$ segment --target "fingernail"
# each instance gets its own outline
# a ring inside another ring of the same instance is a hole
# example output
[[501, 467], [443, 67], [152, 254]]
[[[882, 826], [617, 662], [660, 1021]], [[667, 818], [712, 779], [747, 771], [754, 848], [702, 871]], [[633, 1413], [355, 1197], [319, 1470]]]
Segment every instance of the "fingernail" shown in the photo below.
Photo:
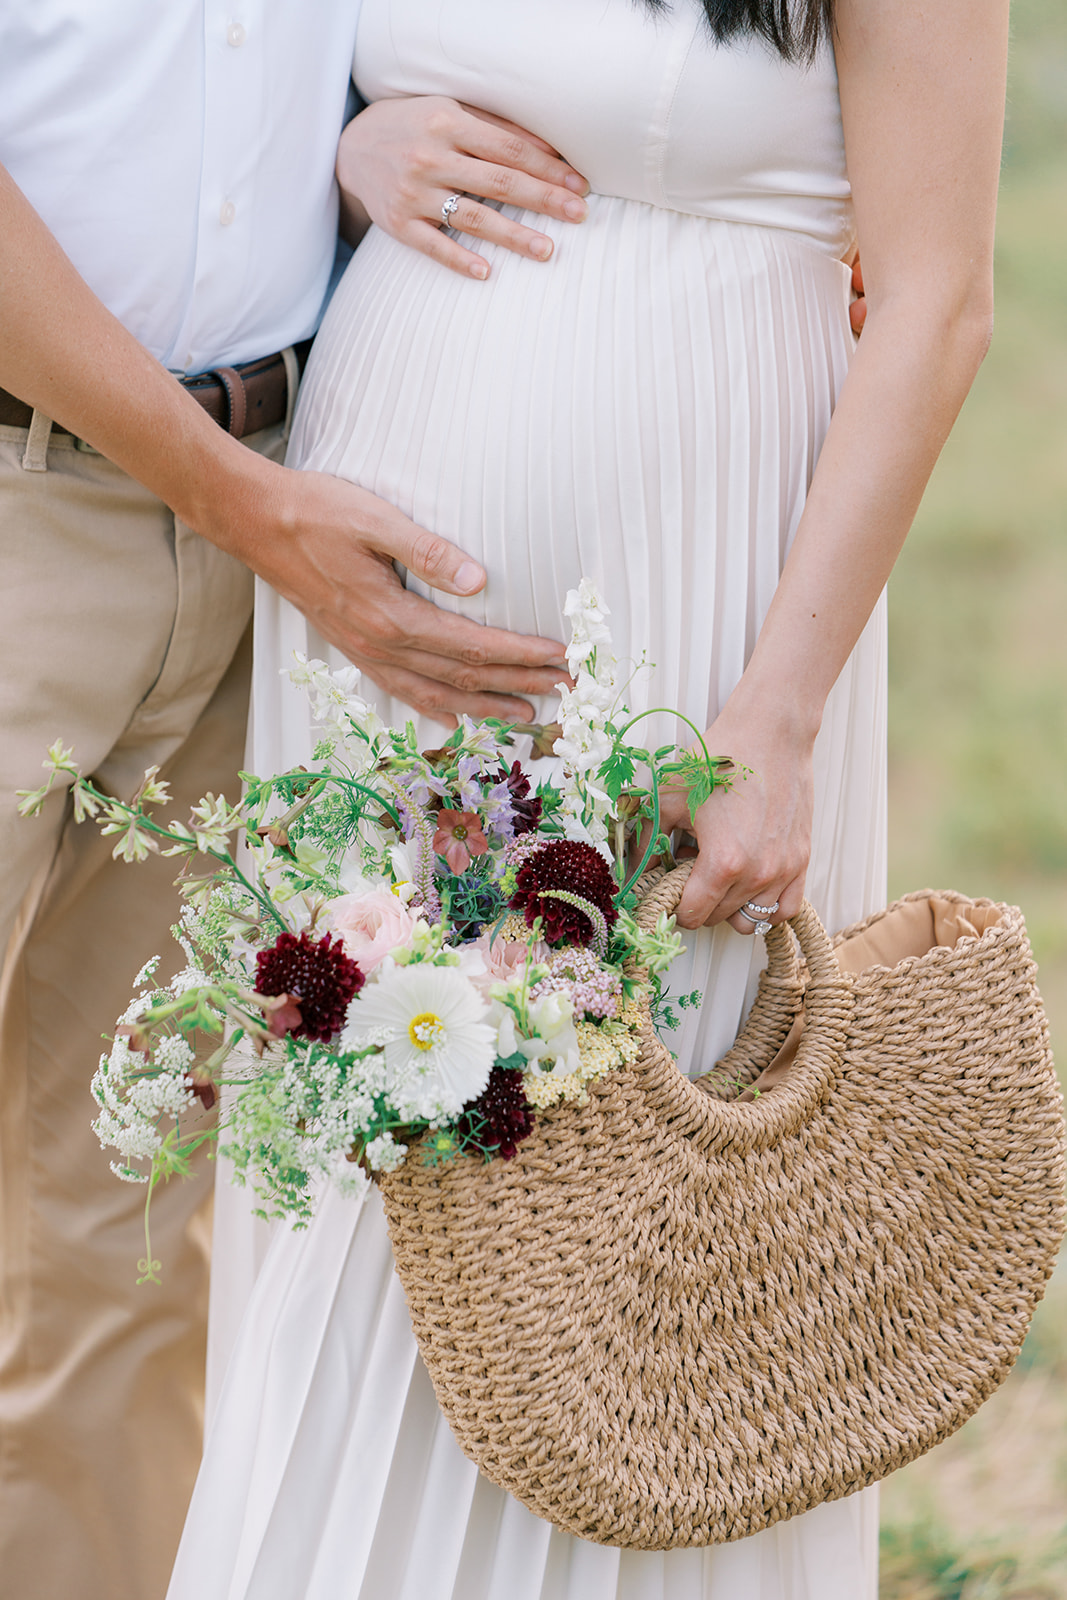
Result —
[[551, 255], [553, 247], [551, 240], [543, 237], [539, 237], [532, 241], [529, 247], [530, 254], [537, 259], [544, 260]]
[[583, 200], [567, 200], [563, 207], [564, 213], [570, 220], [577, 221], [584, 220], [588, 213], [588, 208]]
[[581, 195], [587, 194], [589, 186], [583, 177], [575, 173], [571, 173], [566, 176], [564, 182], [566, 187], [576, 192]]
[[456, 588], [463, 592], [474, 592], [482, 586], [484, 578], [481, 568], [469, 561], [461, 564], [455, 575], [454, 581]]
[[476, 279], [483, 281], [489, 276], [489, 268], [487, 263], [480, 261], [471, 264], [469, 269], [470, 275]]

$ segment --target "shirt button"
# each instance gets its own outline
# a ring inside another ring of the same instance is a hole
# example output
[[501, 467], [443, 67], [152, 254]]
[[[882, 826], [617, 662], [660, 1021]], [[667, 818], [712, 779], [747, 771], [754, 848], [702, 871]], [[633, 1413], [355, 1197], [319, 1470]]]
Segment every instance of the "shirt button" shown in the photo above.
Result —
[[230, 225], [234, 220], [236, 213], [236, 206], [232, 200], [225, 200], [220, 208], [219, 217], [220, 223], [224, 226]]
[[235, 22], [228, 25], [227, 30], [227, 41], [229, 45], [235, 48], [240, 47], [246, 40], [247, 35], [245, 27], [239, 23]]

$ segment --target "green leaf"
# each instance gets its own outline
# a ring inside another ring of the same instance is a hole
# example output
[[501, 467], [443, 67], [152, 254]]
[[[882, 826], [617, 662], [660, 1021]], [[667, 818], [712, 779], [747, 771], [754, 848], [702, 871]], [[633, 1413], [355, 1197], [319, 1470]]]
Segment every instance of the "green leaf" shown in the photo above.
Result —
[[521, 1052], [516, 1052], [506, 1058], [498, 1056], [494, 1064], [498, 1067], [508, 1070], [524, 1070], [528, 1064], [526, 1059]]
[[617, 802], [622, 792], [631, 782], [635, 773], [635, 763], [632, 753], [627, 747], [617, 745], [608, 759], [600, 767], [600, 776], [605, 790], [613, 802]]

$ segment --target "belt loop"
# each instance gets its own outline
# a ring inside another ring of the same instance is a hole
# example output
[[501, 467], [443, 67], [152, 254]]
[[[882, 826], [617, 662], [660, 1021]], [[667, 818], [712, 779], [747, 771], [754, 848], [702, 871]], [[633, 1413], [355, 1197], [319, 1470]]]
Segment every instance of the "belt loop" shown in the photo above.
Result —
[[37, 472], [47, 472], [47, 453], [53, 422], [39, 410], [35, 408], [32, 415], [25, 448], [21, 464], [23, 470]]
[[283, 441], [288, 442], [291, 430], [295, 405], [301, 376], [297, 355], [293, 347], [289, 346], [281, 351], [287, 382], [287, 399], [283, 433]]

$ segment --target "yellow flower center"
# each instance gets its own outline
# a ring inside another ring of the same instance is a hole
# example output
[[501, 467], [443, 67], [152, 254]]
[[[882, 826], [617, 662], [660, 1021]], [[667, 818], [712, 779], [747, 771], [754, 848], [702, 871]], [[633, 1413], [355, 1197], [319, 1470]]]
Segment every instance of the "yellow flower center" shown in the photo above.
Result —
[[446, 1029], [442, 1020], [435, 1013], [423, 1013], [415, 1016], [409, 1024], [409, 1036], [413, 1045], [420, 1050], [429, 1050], [444, 1041], [446, 1034]]
[[462, 841], [468, 837], [468, 829], [462, 825], [457, 825], [452, 828], [453, 837]]

